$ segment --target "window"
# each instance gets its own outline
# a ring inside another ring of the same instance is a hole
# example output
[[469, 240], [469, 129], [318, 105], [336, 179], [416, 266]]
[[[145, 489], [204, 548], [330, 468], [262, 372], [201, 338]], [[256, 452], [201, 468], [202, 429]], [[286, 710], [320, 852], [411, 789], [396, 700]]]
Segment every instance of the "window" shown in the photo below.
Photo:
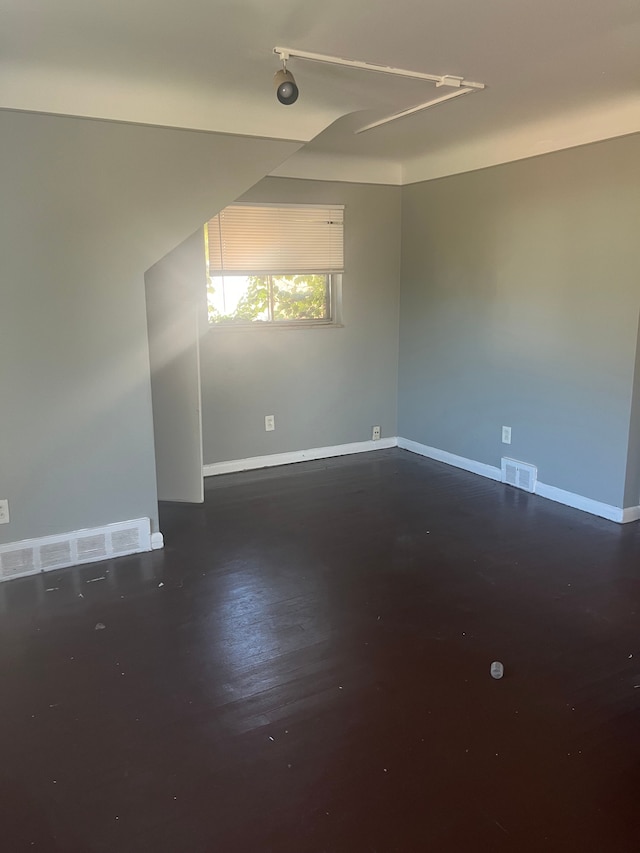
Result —
[[272, 326], [327, 325], [336, 323], [340, 280], [343, 267], [343, 206], [291, 205], [240, 205], [229, 206], [205, 225], [205, 239], [207, 262], [207, 294], [209, 323], [218, 326]]

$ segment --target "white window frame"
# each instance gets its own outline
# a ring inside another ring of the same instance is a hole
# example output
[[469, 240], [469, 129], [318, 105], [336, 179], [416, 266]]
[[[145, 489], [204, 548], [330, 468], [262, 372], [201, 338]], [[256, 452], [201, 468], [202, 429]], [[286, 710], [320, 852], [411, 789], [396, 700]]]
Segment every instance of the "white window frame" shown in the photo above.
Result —
[[[330, 248], [320, 251], [320, 256], [329, 258], [327, 266], [339, 266], [340, 270], [318, 267], [318, 252], [312, 250], [313, 259], [307, 269], [295, 269], [291, 265], [284, 271], [274, 266], [266, 269], [260, 260], [260, 266], [254, 269], [249, 268], [237, 269], [238, 263], [244, 264], [244, 258], [238, 261], [237, 242], [233, 258], [236, 268], [225, 270], [225, 256], [219, 216], [205, 224], [207, 279], [249, 275], [267, 277], [302, 275], [325, 275], [328, 282], [328, 294], [327, 307], [329, 316], [325, 318], [280, 320], [243, 320], [211, 321], [207, 312], [207, 326], [210, 331], [248, 331], [285, 329], [334, 328], [342, 327], [342, 273], [344, 245], [343, 223], [344, 205], [311, 204], [239, 203], [225, 209], [248, 208], [262, 210], [272, 209], [288, 213], [303, 209], [307, 213], [320, 213], [330, 216], [327, 224], [335, 223], [341, 225], [338, 254], [336, 248], [335, 236], [329, 237]], [[291, 256], [304, 256], [304, 247], [301, 253], [294, 242], [292, 251], [291, 246], [285, 247], [283, 256], [290, 263], [298, 263]], [[219, 243], [211, 254], [216, 258], [217, 268], [210, 270], [210, 254], [208, 248], [213, 230], [213, 239], [217, 244], [217, 235], [220, 231]], [[251, 251], [252, 262], [255, 266], [255, 257], [259, 252]], [[269, 287], [270, 305], [273, 305], [271, 287]], [[309, 236], [302, 231], [300, 240]], [[321, 246], [326, 246], [320, 233]], [[231, 238], [237, 240], [238, 232]]]

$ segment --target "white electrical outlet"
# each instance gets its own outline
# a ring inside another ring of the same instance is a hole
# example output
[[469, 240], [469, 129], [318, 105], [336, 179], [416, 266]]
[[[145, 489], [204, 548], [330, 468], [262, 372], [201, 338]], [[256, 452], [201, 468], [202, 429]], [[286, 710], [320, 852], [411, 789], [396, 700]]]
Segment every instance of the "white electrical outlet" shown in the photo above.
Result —
[[502, 426], [502, 443], [511, 444], [511, 426]]
[[265, 431], [275, 431], [275, 415], [265, 415]]
[[9, 523], [10, 519], [9, 514], [9, 503], [7, 499], [2, 499], [0, 502], [0, 524], [4, 524]]
[[381, 436], [381, 430], [379, 425], [377, 425], [372, 427], [372, 440], [379, 440]]

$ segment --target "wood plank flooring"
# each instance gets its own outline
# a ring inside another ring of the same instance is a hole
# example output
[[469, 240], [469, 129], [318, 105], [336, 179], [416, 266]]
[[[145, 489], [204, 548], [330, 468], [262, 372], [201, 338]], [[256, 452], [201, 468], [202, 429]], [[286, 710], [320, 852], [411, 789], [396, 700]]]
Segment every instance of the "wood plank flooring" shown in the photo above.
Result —
[[[488, 851], [640, 851], [640, 524], [619, 526], [396, 449], [208, 479], [204, 506], [165, 505], [160, 509], [165, 551], [0, 584], [0, 850], [81, 853], [396, 853]], [[490, 663], [497, 658], [506, 668], [501, 682], [489, 677]]]

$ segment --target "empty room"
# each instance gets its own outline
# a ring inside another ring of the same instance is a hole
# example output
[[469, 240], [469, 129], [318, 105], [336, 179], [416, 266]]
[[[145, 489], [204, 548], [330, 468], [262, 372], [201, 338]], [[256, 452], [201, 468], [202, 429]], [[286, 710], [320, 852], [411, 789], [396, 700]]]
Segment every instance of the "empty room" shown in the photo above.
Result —
[[376, 0], [318, 4], [305, 0], [115, 4], [5, 0], [0, 58], [1, 207], [0, 250], [0, 808], [3, 850], [73, 853], [392, 853], [572, 850], [624, 853], [640, 850], [640, 524], [640, 8], [633, 2]]

